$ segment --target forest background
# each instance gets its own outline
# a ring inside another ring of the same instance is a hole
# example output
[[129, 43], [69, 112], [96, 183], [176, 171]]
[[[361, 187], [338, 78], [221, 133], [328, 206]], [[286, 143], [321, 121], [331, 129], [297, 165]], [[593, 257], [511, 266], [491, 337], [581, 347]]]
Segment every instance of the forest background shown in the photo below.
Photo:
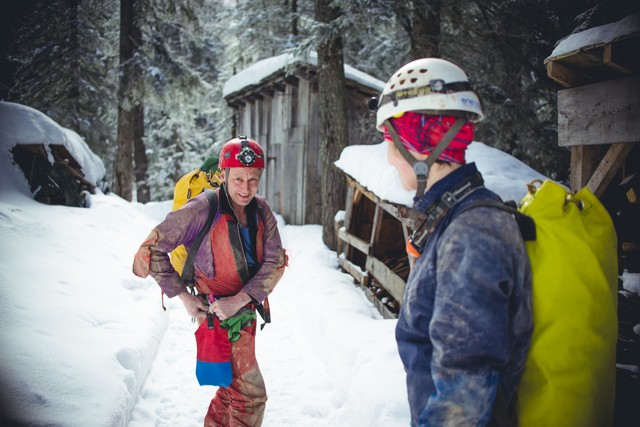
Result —
[[[446, 58], [464, 68], [478, 92], [487, 118], [478, 125], [475, 139], [509, 153], [545, 175], [564, 183], [568, 179], [570, 151], [558, 146], [556, 96], [560, 87], [547, 77], [544, 62], [560, 39], [574, 32], [615, 21], [640, 10], [638, 3], [621, 0], [474, 0], [252, 0], [24, 0], [20, 2], [3, 2], [0, 26], [0, 99], [35, 107], [59, 123], [83, 136], [91, 149], [103, 159], [107, 170], [106, 185], [123, 198], [140, 202], [170, 200], [176, 179], [196, 167], [232, 134], [232, 112], [222, 97], [223, 84], [233, 75], [261, 59], [289, 52], [301, 54], [313, 49], [318, 52], [319, 67], [330, 71], [319, 75], [321, 121], [336, 124], [335, 115], [347, 115], [325, 90], [331, 90], [331, 70], [346, 63], [385, 82], [396, 69], [413, 59], [429, 56]], [[324, 170], [336, 180], [343, 180], [333, 163], [347, 142], [345, 133], [325, 125], [322, 130]], [[372, 134], [372, 143], [380, 140], [379, 134]], [[330, 178], [323, 183], [333, 189]]]

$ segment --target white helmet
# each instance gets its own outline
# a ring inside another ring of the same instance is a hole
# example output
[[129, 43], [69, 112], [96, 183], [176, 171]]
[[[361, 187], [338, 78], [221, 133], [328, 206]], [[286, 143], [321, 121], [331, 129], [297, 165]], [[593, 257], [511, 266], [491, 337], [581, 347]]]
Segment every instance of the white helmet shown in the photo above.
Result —
[[395, 72], [387, 83], [378, 102], [377, 115], [377, 127], [380, 131], [384, 131], [383, 125], [386, 120], [392, 117], [408, 111], [422, 112], [437, 115], [458, 115], [462, 113], [472, 121], [477, 122], [484, 118], [478, 97], [472, 90], [467, 76], [462, 69], [450, 62], [437, 58], [423, 58], [408, 63]]

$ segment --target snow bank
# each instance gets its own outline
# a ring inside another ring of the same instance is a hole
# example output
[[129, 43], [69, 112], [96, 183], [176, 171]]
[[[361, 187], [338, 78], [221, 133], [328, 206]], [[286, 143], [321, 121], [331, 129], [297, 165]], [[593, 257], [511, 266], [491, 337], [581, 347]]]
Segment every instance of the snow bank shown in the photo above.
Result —
[[[398, 171], [388, 163], [386, 155], [388, 142], [384, 142], [374, 145], [357, 145], [345, 147], [335, 165], [383, 200], [412, 207], [415, 191], [403, 190]], [[537, 172], [513, 156], [479, 142], [473, 142], [468, 148], [466, 156], [467, 162], [475, 162], [485, 180], [485, 185], [506, 200], [520, 201], [527, 191], [526, 184], [535, 179], [548, 179], [543, 175]]]

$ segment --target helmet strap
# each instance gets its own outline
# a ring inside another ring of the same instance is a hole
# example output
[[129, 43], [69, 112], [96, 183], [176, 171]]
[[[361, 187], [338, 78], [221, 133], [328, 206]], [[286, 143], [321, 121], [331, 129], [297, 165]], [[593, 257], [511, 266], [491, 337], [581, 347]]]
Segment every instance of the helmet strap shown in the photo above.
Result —
[[466, 122], [466, 118], [458, 117], [450, 129], [449, 129], [424, 161], [417, 160], [402, 143], [395, 129], [387, 118], [384, 123], [396, 147], [411, 166], [417, 178], [418, 185], [415, 197], [420, 197], [425, 193], [427, 177], [431, 167], [448, 146]]

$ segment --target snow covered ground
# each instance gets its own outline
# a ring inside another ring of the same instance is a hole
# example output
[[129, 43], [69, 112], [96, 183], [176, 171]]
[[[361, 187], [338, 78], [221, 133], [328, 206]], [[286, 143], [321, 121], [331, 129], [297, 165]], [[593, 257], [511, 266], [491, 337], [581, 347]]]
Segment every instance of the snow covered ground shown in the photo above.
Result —
[[[11, 162], [11, 142], [21, 125], [13, 122], [10, 129], [0, 127], [0, 343], [0, 420], [18, 425], [138, 427], [155, 426], [200, 426], [215, 387], [199, 387], [195, 377], [195, 327], [178, 299], [166, 300], [167, 312], [162, 310], [159, 289], [152, 279], [137, 279], [131, 272], [132, 257], [149, 230], [170, 210], [170, 202], [142, 204], [128, 202], [114, 195], [92, 194], [90, 209], [43, 205], [34, 201], [19, 167]], [[257, 335], [257, 352], [269, 395], [264, 426], [344, 427], [408, 426], [409, 418], [403, 371], [394, 340], [395, 321], [382, 318], [348, 275], [338, 270], [336, 254], [322, 245], [320, 225], [291, 226], [280, 222], [279, 226], [291, 263], [270, 299], [273, 322]], [[506, 198], [518, 198], [519, 186], [536, 173], [513, 158], [476, 142], [468, 158], [477, 161], [490, 187], [494, 186]], [[410, 200], [411, 194], [384, 189], [378, 172], [391, 173], [387, 186], [396, 181], [385, 162], [383, 144], [347, 149], [337, 164], [354, 176], [367, 170], [365, 164], [375, 168], [360, 178], [367, 188], [385, 193], [386, 200]], [[639, 288], [637, 275], [624, 281]]]
[[[165, 300], [168, 310], [162, 311], [159, 289], [152, 279], [139, 279], [131, 273], [133, 255], [150, 230], [170, 210], [170, 202], [142, 204], [128, 202], [112, 194], [92, 194], [90, 209], [43, 205], [34, 201], [19, 166], [12, 162], [11, 148], [17, 143], [66, 143], [64, 129], [34, 110], [0, 103], [0, 354], [0, 420], [21, 425], [83, 426], [200, 426], [215, 387], [199, 387], [195, 377], [195, 326], [178, 300]], [[290, 226], [280, 223], [280, 230], [290, 257], [290, 266], [270, 299], [273, 322], [257, 335], [257, 353], [270, 394], [264, 426], [388, 426], [409, 424], [402, 366], [397, 355], [393, 333], [395, 321], [382, 319], [348, 275], [337, 270], [337, 256], [322, 244], [320, 225]], [[88, 176], [101, 171], [101, 161], [88, 161], [82, 166]], [[70, 151], [84, 160], [85, 145], [70, 146]]]
[[[215, 388], [198, 386], [194, 374], [195, 354], [194, 325], [178, 300], [166, 300], [168, 311], [162, 311], [159, 289], [152, 279], [141, 280], [130, 273], [133, 254], [152, 226], [169, 210], [169, 203], [141, 205], [127, 202], [114, 195], [94, 195], [91, 209], [41, 205], [23, 193], [3, 193], [0, 203], [0, 253], [1, 379], [1, 398], [4, 418], [41, 425], [72, 426], [199, 426]], [[408, 425], [408, 417], [402, 367], [396, 353], [393, 335], [394, 321], [382, 319], [347, 275], [338, 271], [336, 256], [322, 244], [320, 226], [280, 226], [290, 257], [290, 266], [271, 299], [273, 322], [258, 334], [257, 351], [270, 396], [264, 426], [290, 426]]]

